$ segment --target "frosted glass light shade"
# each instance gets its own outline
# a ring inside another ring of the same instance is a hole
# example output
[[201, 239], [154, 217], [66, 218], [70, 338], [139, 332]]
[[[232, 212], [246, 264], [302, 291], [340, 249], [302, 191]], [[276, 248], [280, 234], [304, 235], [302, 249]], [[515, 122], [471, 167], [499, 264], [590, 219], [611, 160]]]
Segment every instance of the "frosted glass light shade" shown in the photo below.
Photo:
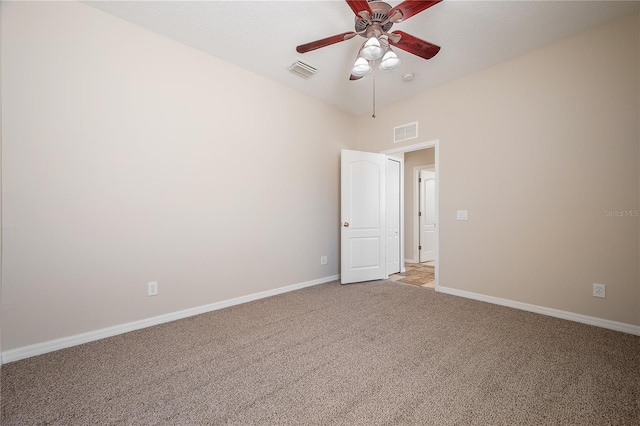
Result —
[[362, 57], [368, 60], [376, 60], [382, 57], [384, 53], [384, 49], [381, 46], [379, 41], [376, 37], [372, 37], [367, 40], [362, 48], [361, 53]]
[[366, 59], [362, 57], [358, 57], [354, 64], [354, 65], [351, 71], [352, 75], [359, 77], [366, 75], [372, 71], [372, 67]]
[[390, 48], [384, 55], [378, 68], [383, 71], [392, 71], [396, 69], [401, 65], [401, 61], [393, 51]]

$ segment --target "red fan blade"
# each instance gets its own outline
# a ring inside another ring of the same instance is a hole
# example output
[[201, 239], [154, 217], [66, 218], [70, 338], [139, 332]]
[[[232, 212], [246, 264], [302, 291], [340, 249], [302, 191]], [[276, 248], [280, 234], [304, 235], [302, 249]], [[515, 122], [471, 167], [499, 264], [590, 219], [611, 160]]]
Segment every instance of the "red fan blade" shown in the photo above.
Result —
[[402, 36], [397, 43], [393, 42], [391, 38], [389, 38], [390, 41], [394, 46], [425, 59], [430, 59], [436, 55], [440, 51], [440, 47], [410, 35], [402, 31], [395, 31], [391, 33]]
[[356, 15], [359, 15], [359, 12], [363, 11], [367, 11], [370, 15], [373, 13], [371, 8], [366, 0], [346, 0], [347, 3]]
[[[397, 6], [393, 8], [389, 11], [388, 15], [391, 19], [390, 20], [395, 23], [401, 22], [413, 16], [438, 3], [443, 0], [431, 0], [427, 1], [413, 0], [406, 0]], [[393, 17], [393, 14], [399, 11], [401, 14], [397, 17]]]
[[341, 34], [333, 36], [318, 40], [305, 44], [297, 46], [296, 49], [298, 53], [304, 53], [324, 47], [344, 41], [348, 40], [354, 37], [357, 34], [354, 32], [346, 32]]

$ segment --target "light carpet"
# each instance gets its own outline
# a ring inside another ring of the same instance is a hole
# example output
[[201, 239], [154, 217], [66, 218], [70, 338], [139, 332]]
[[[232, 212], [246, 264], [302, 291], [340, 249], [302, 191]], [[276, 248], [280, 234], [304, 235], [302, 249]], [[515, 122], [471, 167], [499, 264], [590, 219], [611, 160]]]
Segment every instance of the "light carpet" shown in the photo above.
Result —
[[406, 424], [435, 425], [640, 425], [640, 337], [439, 293], [388, 281], [378, 281], [343, 286], [335, 281], [7, 364], [2, 369], [2, 425], [54, 424], [59, 425], [113, 424], [138, 425], [194, 425], [217, 424], [244, 425], [387, 425]]

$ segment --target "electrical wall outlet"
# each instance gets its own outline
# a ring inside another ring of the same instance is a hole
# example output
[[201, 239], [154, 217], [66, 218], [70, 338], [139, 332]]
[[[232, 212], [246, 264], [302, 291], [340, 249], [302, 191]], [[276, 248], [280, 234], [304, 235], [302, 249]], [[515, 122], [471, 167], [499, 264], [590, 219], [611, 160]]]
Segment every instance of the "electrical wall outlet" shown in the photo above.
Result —
[[158, 294], [158, 282], [149, 282], [148, 285], [148, 296], [153, 296]]
[[593, 295], [594, 297], [605, 298], [606, 296], [606, 287], [604, 284], [600, 284], [594, 283], [593, 286]]
[[320, 264], [323, 265], [327, 265], [328, 263], [328, 257], [326, 256], [322, 256], [321, 259]]

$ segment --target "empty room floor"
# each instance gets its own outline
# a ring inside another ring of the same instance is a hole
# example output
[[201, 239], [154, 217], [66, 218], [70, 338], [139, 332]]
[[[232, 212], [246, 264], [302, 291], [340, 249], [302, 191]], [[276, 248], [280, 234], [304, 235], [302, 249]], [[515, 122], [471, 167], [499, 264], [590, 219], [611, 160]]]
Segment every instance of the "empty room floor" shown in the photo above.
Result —
[[428, 290], [387, 280], [342, 285], [333, 281], [28, 358], [2, 365], [2, 408], [0, 423], [4, 426], [45, 425], [213, 425], [426, 425], [449, 426], [474, 425], [603, 425], [637, 426], [640, 422], [640, 374], [640, 337]]

